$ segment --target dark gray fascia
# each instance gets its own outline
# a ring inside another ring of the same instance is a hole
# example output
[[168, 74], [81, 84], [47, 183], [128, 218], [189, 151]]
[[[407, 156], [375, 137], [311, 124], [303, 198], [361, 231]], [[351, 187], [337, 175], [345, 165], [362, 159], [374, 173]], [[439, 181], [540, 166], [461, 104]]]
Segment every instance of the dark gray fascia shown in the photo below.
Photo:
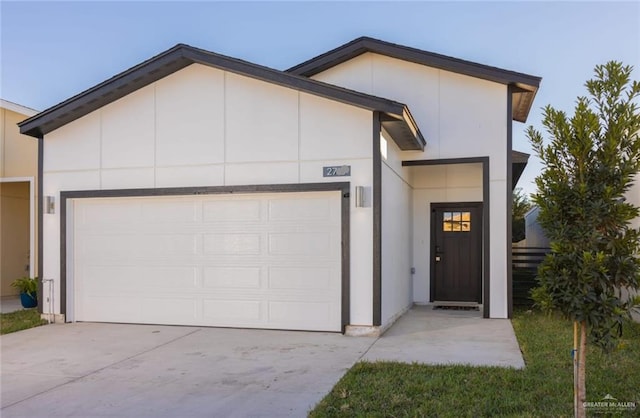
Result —
[[172, 48], [66, 100], [39, 113], [19, 123], [20, 131], [23, 134], [36, 137], [45, 135], [56, 129], [135, 91], [191, 64], [180, 52], [186, 45], [178, 44]]
[[526, 167], [530, 155], [529, 154], [513, 150], [511, 151], [512, 171], [512, 190], [515, 188], [522, 174]]

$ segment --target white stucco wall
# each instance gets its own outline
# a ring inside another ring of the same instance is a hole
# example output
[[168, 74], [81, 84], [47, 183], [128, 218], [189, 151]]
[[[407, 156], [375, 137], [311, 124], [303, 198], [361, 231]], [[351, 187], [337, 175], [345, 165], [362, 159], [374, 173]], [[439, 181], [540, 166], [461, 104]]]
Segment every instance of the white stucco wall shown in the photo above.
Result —
[[413, 285], [411, 271], [413, 259], [412, 243], [413, 227], [412, 206], [413, 194], [411, 188], [405, 179], [409, 177], [409, 169], [401, 166], [400, 151], [393, 141], [383, 139], [386, 143], [386, 151], [387, 157], [381, 156], [382, 166], [381, 175], [382, 205], [381, 209], [382, 219], [382, 286], [381, 290], [382, 298], [382, 326], [388, 325], [413, 304]]
[[[507, 318], [507, 252], [510, 248], [510, 233], [507, 229], [508, 178], [507, 173], [507, 107], [507, 86], [480, 79], [428, 67], [372, 53], [366, 53], [316, 75], [315, 79], [399, 101], [408, 105], [427, 142], [426, 151], [405, 151], [401, 153], [401, 160], [479, 157], [489, 156], [490, 236], [490, 296], [491, 300], [490, 317]], [[470, 200], [473, 194], [459, 194], [455, 189], [443, 195], [434, 190], [428, 201], [424, 191], [414, 193], [414, 211], [418, 217], [424, 211], [428, 211], [427, 202], [438, 202], [450, 195], [450, 201]], [[418, 303], [424, 301], [425, 293], [422, 289], [421, 277], [415, 274], [414, 295]], [[426, 231], [414, 229], [414, 242], [429, 241], [429, 235], [422, 235]], [[479, 197], [473, 200], [482, 201], [481, 191]]]
[[[59, 191], [190, 186], [204, 186], [351, 181], [353, 197], [355, 186], [372, 187], [372, 112], [198, 64], [194, 64], [60, 128], [44, 137], [44, 195], [53, 195], [59, 203]], [[351, 325], [372, 325], [372, 207], [356, 208], [353, 198], [350, 216], [351, 252]], [[59, 207], [56, 214], [44, 214], [44, 278], [59, 280]], [[323, 165], [351, 165], [351, 177], [323, 178]], [[59, 297], [56, 298], [55, 312], [60, 312]]]

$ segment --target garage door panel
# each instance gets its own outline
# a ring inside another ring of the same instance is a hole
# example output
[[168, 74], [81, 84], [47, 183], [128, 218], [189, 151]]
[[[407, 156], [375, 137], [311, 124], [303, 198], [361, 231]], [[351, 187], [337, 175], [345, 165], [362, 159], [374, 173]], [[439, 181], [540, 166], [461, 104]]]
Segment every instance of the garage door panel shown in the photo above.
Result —
[[261, 239], [260, 234], [236, 233], [228, 233], [224, 234], [208, 234], [204, 236], [204, 250], [205, 254], [218, 254], [241, 255], [257, 255], [261, 253]]
[[332, 221], [339, 220], [339, 214], [332, 210], [330, 203], [324, 199], [281, 199], [269, 201], [269, 220], [274, 221], [312, 221], [317, 220]]
[[200, 268], [193, 267], [164, 267], [144, 268], [138, 272], [139, 276], [131, 277], [129, 284], [136, 281], [140, 278], [145, 289], [152, 287], [164, 289], [196, 289], [200, 287], [198, 277]]
[[128, 220], [128, 222], [136, 222], [141, 216], [139, 204], [132, 203], [121, 205], [116, 203], [106, 204], [98, 204], [94, 203], [90, 203], [82, 207], [76, 214], [77, 227], [85, 227], [97, 224], [113, 224], [117, 225], [121, 224], [123, 219]]
[[[76, 320], [87, 321], [122, 322], [337, 331], [341, 330], [341, 192], [323, 192], [128, 198], [82, 199], [74, 200], [73, 281]], [[116, 222], [118, 216], [129, 218]]]
[[186, 298], [168, 297], [149, 298], [141, 298], [140, 301], [141, 322], [146, 323], [157, 323], [157, 322], [169, 324], [193, 324], [197, 322], [197, 307], [198, 303], [197, 299], [191, 298]]
[[312, 289], [316, 290], [331, 289], [335, 286], [335, 280], [331, 280], [337, 273], [336, 269], [317, 267], [281, 268], [273, 267], [269, 269], [269, 280], [268, 284], [270, 289], [303, 289], [308, 290]]
[[201, 218], [200, 204], [197, 202], [183, 201], [167, 202], [161, 206], [150, 202], [140, 201], [142, 219], [150, 223], [188, 223], [199, 222]]
[[[76, 315], [80, 316], [84, 321], [100, 321], [129, 323], [132, 322], [141, 322], [141, 306], [139, 297], [116, 295], [112, 296], [98, 295], [93, 295], [76, 305]], [[105, 321], [105, 315], [109, 316]], [[117, 306], [117, 310], [112, 308]]]
[[84, 291], [92, 294], [96, 293], [116, 291], [116, 294], [120, 293], [120, 289], [129, 288], [141, 291], [151, 288], [160, 289], [198, 289], [198, 267], [163, 267], [149, 266], [145, 267], [134, 265], [127, 266], [95, 265], [89, 266], [78, 272], [79, 276], [88, 276], [93, 280], [82, 282]]
[[197, 255], [200, 236], [193, 234], [139, 234], [129, 233], [121, 234], [108, 232], [103, 234], [95, 233], [86, 234], [76, 242], [77, 253], [86, 258], [99, 260], [107, 258], [124, 259], [134, 259], [138, 257], [150, 257], [169, 256], [174, 257], [186, 255]]
[[260, 300], [233, 300], [229, 299], [223, 300], [216, 300], [209, 299], [204, 300], [203, 318], [213, 320], [219, 324], [232, 326], [238, 324], [246, 326], [252, 324], [260, 324], [263, 317], [262, 313], [264, 302]]
[[198, 254], [198, 246], [199, 236], [192, 234], [184, 234], [175, 233], [171, 234], [160, 234], [140, 235], [134, 236], [131, 242], [135, 247], [130, 250], [136, 255], [143, 256], [170, 256], [193, 255]]
[[293, 232], [289, 233], [275, 233], [269, 234], [269, 253], [277, 255], [308, 255], [316, 257], [323, 257], [330, 256], [332, 252], [331, 243], [332, 243], [331, 234], [324, 232]]
[[258, 221], [262, 218], [261, 213], [262, 202], [258, 200], [251, 200], [229, 201], [220, 200], [218, 201], [205, 202], [203, 205], [203, 214], [205, 222], [222, 222], [226, 223], [230, 221]]
[[333, 307], [331, 304], [323, 303], [284, 301], [269, 302], [269, 318], [271, 321], [290, 325], [294, 327], [298, 324], [304, 323], [309, 329], [316, 330], [324, 324], [332, 320], [333, 313], [331, 312]]
[[204, 269], [204, 287], [212, 289], [227, 288], [261, 288], [261, 273], [262, 269], [259, 267], [209, 267]]

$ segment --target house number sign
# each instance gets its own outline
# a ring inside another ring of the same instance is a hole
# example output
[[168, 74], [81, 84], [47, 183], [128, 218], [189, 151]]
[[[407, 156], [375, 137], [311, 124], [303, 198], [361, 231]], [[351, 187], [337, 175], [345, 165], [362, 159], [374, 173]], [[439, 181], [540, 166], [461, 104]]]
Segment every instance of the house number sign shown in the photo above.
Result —
[[343, 165], [341, 166], [323, 166], [323, 177], [334, 177], [351, 176], [351, 165]]

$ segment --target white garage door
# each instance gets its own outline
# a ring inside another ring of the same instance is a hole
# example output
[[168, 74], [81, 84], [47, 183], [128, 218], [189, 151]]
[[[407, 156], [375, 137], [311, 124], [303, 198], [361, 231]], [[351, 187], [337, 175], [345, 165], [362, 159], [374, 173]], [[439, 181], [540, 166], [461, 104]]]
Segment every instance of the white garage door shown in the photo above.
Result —
[[332, 331], [341, 331], [341, 193], [320, 192], [162, 197], [77, 199], [73, 203], [73, 240], [68, 251], [72, 256], [73, 316], [78, 321], [195, 325]]

